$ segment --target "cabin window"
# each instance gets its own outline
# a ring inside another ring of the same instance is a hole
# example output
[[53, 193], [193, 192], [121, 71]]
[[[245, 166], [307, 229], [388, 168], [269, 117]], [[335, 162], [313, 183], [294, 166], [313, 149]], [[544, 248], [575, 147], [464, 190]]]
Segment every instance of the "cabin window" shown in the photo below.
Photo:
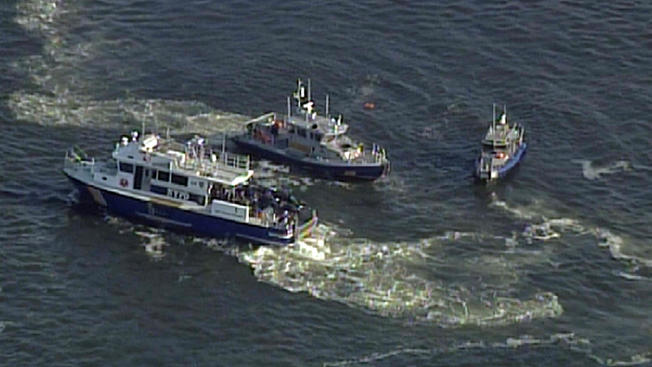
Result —
[[180, 175], [174, 174], [172, 174], [171, 177], [171, 182], [175, 184], [183, 186], [187, 186], [188, 182], [188, 178], [189, 177]]
[[158, 171], [158, 173], [157, 180], [161, 181], [165, 181], [168, 182], [170, 177], [170, 173], [165, 171]]
[[133, 173], [134, 169], [133, 165], [128, 163], [120, 162], [119, 163], [119, 169], [122, 173], [123, 172]]
[[192, 201], [193, 201], [200, 205], [205, 205], [206, 199], [206, 197], [201, 195], [189, 194], [189, 200]]
[[151, 185], [150, 187], [150, 191], [161, 195], [167, 195], [167, 189], [163, 187], [154, 185]]

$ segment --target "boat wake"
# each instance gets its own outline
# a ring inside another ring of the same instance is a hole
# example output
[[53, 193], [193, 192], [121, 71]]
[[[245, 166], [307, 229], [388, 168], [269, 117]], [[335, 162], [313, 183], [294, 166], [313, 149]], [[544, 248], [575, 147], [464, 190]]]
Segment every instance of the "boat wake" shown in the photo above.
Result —
[[[250, 266], [258, 279], [293, 292], [306, 292], [317, 298], [339, 302], [377, 315], [400, 318], [413, 322], [427, 322], [446, 327], [470, 324], [477, 325], [500, 325], [540, 318], [559, 316], [563, 311], [555, 294], [548, 292], [533, 293], [520, 284], [522, 268], [532, 261], [540, 261], [550, 249], [533, 250], [529, 245], [569, 236], [591, 236], [599, 247], [608, 248], [612, 257], [628, 266], [627, 270], [615, 275], [631, 280], [649, 280], [645, 272], [652, 266], [652, 261], [644, 257], [625, 253], [623, 239], [604, 228], [592, 227], [571, 218], [548, 218], [535, 208], [511, 206], [495, 198], [492, 205], [528, 222], [523, 231], [504, 236], [470, 232], [447, 231], [443, 235], [412, 242], [375, 242], [361, 238], [353, 238], [342, 228], [332, 225], [321, 224], [316, 237], [285, 248], [238, 249], [233, 253], [240, 261]], [[489, 245], [503, 249], [503, 252], [468, 251], [460, 255], [460, 250], [465, 247], [480, 249]], [[524, 250], [529, 256], [522, 256]]]
[[180, 101], [156, 99], [134, 99], [94, 100], [68, 94], [54, 97], [42, 94], [31, 94], [23, 92], [16, 92], [9, 96], [8, 106], [18, 120], [49, 126], [70, 125], [68, 126], [113, 128], [123, 130], [127, 128], [140, 128], [145, 121], [147, 128], [163, 133], [169, 128], [171, 134], [185, 134], [196, 133], [212, 137], [211, 141], [219, 144], [222, 140], [220, 135], [241, 129], [242, 123], [248, 120], [246, 116], [217, 110], [200, 102], [192, 101]]
[[249, 265], [258, 279], [275, 285], [292, 292], [306, 292], [317, 298], [340, 302], [349, 306], [383, 316], [401, 318], [414, 322], [431, 322], [445, 327], [469, 324], [478, 325], [500, 325], [540, 318], [560, 316], [562, 309], [555, 294], [544, 292], [531, 294], [525, 299], [515, 298], [510, 286], [518, 282], [518, 271], [505, 259], [491, 255], [472, 256], [461, 264], [456, 261], [455, 267], [457, 272], [467, 274], [463, 279], [448, 280], [430, 271], [431, 267], [443, 274], [450, 273], [449, 265], [452, 261], [442, 248], [455, 245], [456, 240], [471, 238], [466, 234], [455, 232], [413, 243], [398, 242], [376, 243], [363, 239], [353, 239], [340, 235], [339, 228], [320, 225], [318, 239], [309, 239], [284, 248], [260, 247], [256, 249], [236, 249], [234, 254], [241, 262]]
[[197, 133], [209, 137], [209, 141], [220, 142], [221, 136], [210, 137], [214, 134], [222, 134], [240, 130], [248, 117], [241, 115], [220, 111], [200, 102], [157, 99], [141, 99], [130, 96], [128, 92], [124, 98], [106, 100], [90, 99], [87, 89], [93, 87], [92, 82], [77, 76], [82, 64], [100, 55], [104, 47], [112, 49], [123, 47], [111, 40], [99, 39], [88, 42], [74, 37], [75, 33], [71, 32], [69, 23], [76, 24], [72, 19], [79, 10], [71, 3], [60, 0], [26, 0], [17, 4], [15, 22], [30, 32], [39, 34], [43, 40], [42, 54], [29, 56], [14, 62], [11, 66], [28, 77], [37, 90], [19, 90], [8, 96], [7, 103], [16, 120], [48, 126], [59, 126], [63, 125], [98, 128], [139, 129], [144, 121], [148, 128], [163, 134], [169, 128], [171, 134]]
[[537, 208], [516, 207], [510, 206], [503, 201], [494, 198], [492, 206], [500, 208], [519, 218], [529, 221], [522, 234], [528, 245], [536, 241], [546, 241], [559, 238], [564, 234], [587, 235], [593, 237], [598, 247], [608, 249], [612, 258], [622, 262], [630, 267], [630, 272], [618, 272], [617, 275], [630, 280], [651, 280], [652, 278], [637, 273], [649, 272], [652, 268], [652, 259], [637, 254], [645, 251], [636, 246], [634, 241], [626, 242], [621, 236], [614, 234], [611, 230], [601, 227], [588, 225], [571, 218], [550, 218], [537, 212]]
[[[389, 363], [387, 365], [406, 364], [406, 359], [416, 364], [429, 364], [426, 362], [435, 358], [439, 360], [447, 355], [459, 352], [478, 351], [488, 352], [515, 351], [526, 348], [530, 351], [539, 348], [561, 348], [563, 353], [569, 350], [575, 353], [582, 354], [588, 359], [603, 366], [635, 366], [642, 365], [652, 362], [652, 352], [636, 354], [621, 359], [599, 356], [590, 340], [576, 336], [574, 333], [559, 333], [544, 337], [535, 337], [528, 335], [523, 335], [515, 337], [510, 337], [504, 340], [495, 342], [483, 341], [470, 341], [449, 346], [428, 348], [418, 347], [413, 348], [403, 347], [385, 352], [378, 352], [342, 360], [322, 363], [326, 367], [334, 367], [376, 364], [382, 362]], [[491, 359], [483, 352], [480, 364], [484, 364]], [[504, 360], [501, 353], [497, 353], [496, 360]], [[400, 362], [396, 361], [391, 360], [400, 358]]]

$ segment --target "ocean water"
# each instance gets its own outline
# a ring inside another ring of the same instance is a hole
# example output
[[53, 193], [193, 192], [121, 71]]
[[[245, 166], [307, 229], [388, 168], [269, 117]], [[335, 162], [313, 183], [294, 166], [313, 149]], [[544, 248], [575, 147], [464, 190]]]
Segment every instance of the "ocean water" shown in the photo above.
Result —
[[[239, 366], [613, 366], [652, 365], [652, 126], [649, 115], [652, 104], [652, 3], [642, 1], [580, 2], [457, 1], [257, 2], [246, 1], [164, 0], [7, 0], [0, 3], [0, 125], [2, 129], [0, 191], [0, 366], [145, 365]], [[291, 175], [283, 167], [259, 161], [257, 174], [272, 184], [286, 185], [319, 210], [321, 221], [316, 237], [287, 248], [236, 246], [226, 241], [195, 238], [122, 220], [80, 201], [61, 171], [65, 149], [76, 143], [97, 157], [107, 156], [119, 135], [142, 126], [184, 134], [201, 133], [213, 139], [239, 130], [248, 117], [283, 108], [298, 77], [311, 79], [315, 99], [330, 94], [331, 109], [343, 113], [355, 137], [385, 146], [392, 162], [391, 175], [371, 184], [340, 184]], [[511, 177], [495, 185], [476, 185], [470, 173], [494, 105], [506, 105], [510, 115], [526, 127], [529, 145], [528, 157]], [[375, 102], [375, 110], [363, 109], [364, 102]]]

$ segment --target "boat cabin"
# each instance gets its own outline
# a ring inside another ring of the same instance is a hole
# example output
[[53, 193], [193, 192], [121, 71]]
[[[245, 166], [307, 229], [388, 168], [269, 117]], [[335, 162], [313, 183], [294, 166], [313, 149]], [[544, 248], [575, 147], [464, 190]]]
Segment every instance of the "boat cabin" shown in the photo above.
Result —
[[104, 167], [117, 172], [113, 177], [105, 170], [95, 170], [95, 179], [102, 181], [114, 179], [113, 185], [122, 188], [163, 195], [170, 199], [203, 206], [208, 205], [211, 192], [223, 190], [234, 190], [237, 186], [247, 182], [254, 172], [249, 169], [249, 159], [245, 156], [230, 155], [224, 152], [217, 154], [205, 146], [203, 138], [196, 137], [187, 142], [186, 145], [151, 134], [139, 139], [138, 133], [134, 132], [131, 137], [123, 136], [116, 146], [112, 156], [113, 160]]

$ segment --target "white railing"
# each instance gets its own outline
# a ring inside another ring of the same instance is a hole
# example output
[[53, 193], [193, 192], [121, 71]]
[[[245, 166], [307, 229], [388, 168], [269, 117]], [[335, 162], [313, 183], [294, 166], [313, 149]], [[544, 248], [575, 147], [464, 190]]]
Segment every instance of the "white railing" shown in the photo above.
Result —
[[91, 160], [85, 160], [81, 159], [78, 155], [71, 156], [70, 151], [66, 151], [64, 162], [64, 168], [73, 169], [77, 170], [81, 169], [90, 171], [92, 173], [94, 172], [95, 162], [94, 158], [91, 158]]
[[179, 157], [175, 161], [176, 166], [184, 170], [197, 171], [204, 173], [214, 173], [223, 170], [237, 173], [238, 171], [243, 173], [249, 170], [250, 166], [250, 157], [245, 155], [231, 154], [225, 152], [223, 153], [214, 155], [214, 159], [206, 157], [202, 159], [194, 158], [183, 159]]
[[249, 170], [250, 164], [250, 157], [247, 155], [242, 155], [224, 152], [225, 153], [216, 154], [216, 160], [219, 164], [223, 164], [229, 167], [245, 170]]
[[273, 119], [277, 118], [276, 117], [276, 113], [274, 112], [270, 112], [266, 114], [265, 114], [245, 122], [245, 126], [250, 124], [253, 123], [257, 123], [263, 121], [268, 121], [270, 117]]

